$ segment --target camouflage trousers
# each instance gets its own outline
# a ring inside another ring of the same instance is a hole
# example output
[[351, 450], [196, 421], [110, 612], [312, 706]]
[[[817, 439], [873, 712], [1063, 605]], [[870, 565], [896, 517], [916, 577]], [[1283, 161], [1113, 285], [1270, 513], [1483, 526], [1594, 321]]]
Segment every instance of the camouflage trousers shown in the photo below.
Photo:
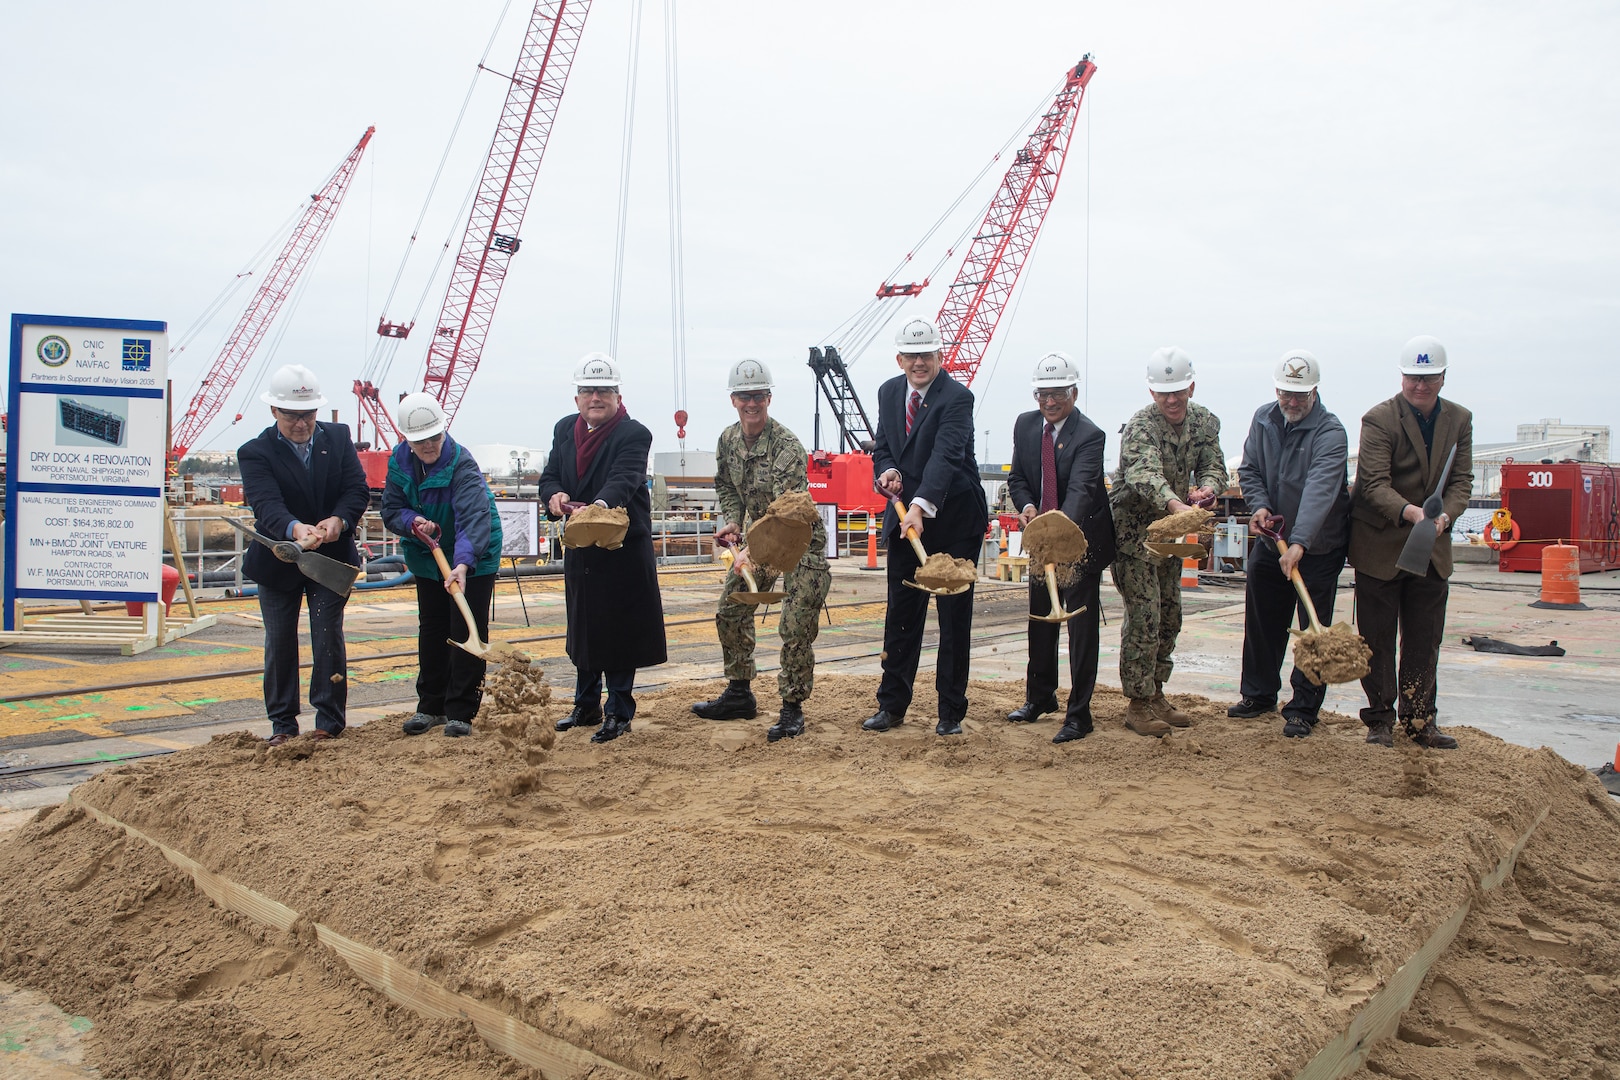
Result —
[[[830, 589], [831, 577], [829, 569], [800, 566], [786, 576], [785, 597], [779, 615], [778, 631], [782, 641], [777, 687], [784, 702], [802, 702], [811, 695], [815, 660], [812, 646], [819, 633], [821, 607]], [[717, 630], [723, 653], [726, 678], [751, 681], [757, 673], [754, 656], [756, 644], [755, 621], [756, 607], [730, 601], [730, 594], [748, 589], [741, 575], [734, 572], [727, 575], [716, 617]], [[753, 570], [760, 592], [770, 591], [778, 576], [774, 574]]]
[[1169, 680], [1173, 667], [1172, 657], [1182, 623], [1180, 578], [1181, 562], [1177, 559], [1128, 557], [1121, 554], [1112, 565], [1113, 578], [1126, 609], [1121, 641], [1119, 671], [1123, 693], [1130, 699], [1150, 699]]

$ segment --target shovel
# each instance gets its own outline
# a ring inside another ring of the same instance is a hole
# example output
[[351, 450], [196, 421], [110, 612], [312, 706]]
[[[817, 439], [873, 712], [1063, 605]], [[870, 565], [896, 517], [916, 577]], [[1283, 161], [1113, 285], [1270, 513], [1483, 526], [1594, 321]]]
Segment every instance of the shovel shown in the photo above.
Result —
[[609, 550], [617, 550], [622, 546], [628, 527], [605, 522], [589, 522], [577, 521], [572, 515], [586, 508], [589, 504], [574, 502], [565, 502], [562, 509], [570, 516], [564, 525], [562, 542], [565, 547], [578, 548], [597, 546]]
[[[1348, 623], [1337, 623], [1331, 628], [1323, 628], [1312, 600], [1296, 567], [1289, 575], [1305, 609], [1310, 629], [1302, 632], [1290, 626], [1288, 632], [1299, 638], [1295, 646], [1295, 665], [1315, 684], [1354, 682], [1367, 674], [1371, 650], [1360, 636], [1355, 634]], [[1286, 522], [1282, 516], [1273, 515], [1258, 531], [1276, 544], [1280, 556], [1286, 555], [1288, 545], [1281, 534]], [[1354, 642], [1360, 657], [1347, 656], [1343, 647], [1335, 649], [1334, 645], [1347, 640]]]
[[1443, 509], [1442, 494], [1455, 458], [1456, 448], [1454, 444], [1445, 467], [1441, 472], [1435, 491], [1422, 505], [1424, 516], [1423, 520], [1413, 525], [1412, 530], [1396, 563], [1398, 568], [1421, 577], [1427, 574], [1434, 546], [1438, 536], [1436, 521]]
[[[1026, 528], [1026, 545], [1049, 550], [1056, 543], [1061, 543], [1072, 539], [1079, 540], [1080, 527], [1064, 515], [1048, 513], [1031, 522]], [[1044, 575], [1051, 603], [1049, 613], [1045, 615], [1029, 613], [1030, 620], [1058, 623], [1065, 622], [1083, 612], [1087, 609], [1082, 606], [1073, 611], [1064, 612], [1056, 584], [1056, 562], [1044, 562]], [[1039, 529], [1039, 537], [1032, 546], [1028, 538], [1032, 532]]]
[[720, 557], [728, 566], [736, 569], [740, 573], [749, 591], [736, 591], [728, 595], [730, 600], [744, 605], [772, 604], [786, 597], [784, 592], [761, 592], [748, 566], [735, 566], [735, 556], [732, 549], [735, 542], [731, 537], [716, 537], [716, 542], [721, 548]]
[[[1166, 542], [1144, 541], [1144, 547], [1150, 554], [1167, 558], [1194, 558], [1202, 560], [1208, 553], [1204, 545], [1194, 542]], [[1193, 501], [1192, 506], [1196, 508], [1207, 508], [1214, 504], [1216, 497], [1212, 494], [1202, 499]]]
[[[972, 581], [955, 586], [932, 588], [914, 581], [908, 580], [903, 583], [910, 587], [938, 596], [956, 595], [966, 591], [972, 587]], [[914, 529], [908, 528], [905, 534], [912, 546], [920, 567], [930, 558], [921, 543], [917, 533]], [[892, 497], [892, 503], [900, 519], [903, 520], [907, 512], [905, 505], [898, 497]]]
[[[1290, 634], [1300, 635], [1307, 633], [1322, 633], [1326, 630], [1320, 623], [1314, 604], [1296, 567], [1290, 574], [1290, 578], [1299, 596], [1307, 614], [1310, 629], [1303, 632], [1290, 626]], [[1259, 533], [1275, 542], [1280, 557], [1287, 554], [1288, 545], [1282, 535], [1282, 531], [1287, 521], [1280, 515], [1271, 515], [1268, 519], [1269, 524], [1258, 528]]]
[[418, 540], [429, 547], [452, 596], [467, 623], [469, 635], [465, 642], [448, 639], [449, 643], [481, 659], [504, 661], [519, 655], [519, 651], [507, 644], [499, 642], [483, 642], [479, 637], [474, 617], [460, 587], [451, 580], [451, 569], [436, 538], [426, 531], [426, 520], [419, 518], [412, 528], [412, 532]]
[[255, 540], [268, 546], [281, 561], [295, 564], [298, 570], [305, 576], [340, 596], [350, 596], [354, 582], [360, 573], [360, 568], [311, 551], [306, 543], [286, 540], [277, 541], [248, 527], [236, 519], [224, 518], [227, 524]]

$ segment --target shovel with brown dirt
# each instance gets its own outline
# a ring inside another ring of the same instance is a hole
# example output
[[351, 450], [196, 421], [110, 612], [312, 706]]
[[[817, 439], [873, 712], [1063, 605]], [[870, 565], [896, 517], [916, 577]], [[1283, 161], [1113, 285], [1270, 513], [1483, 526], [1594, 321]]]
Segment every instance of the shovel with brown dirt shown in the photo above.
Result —
[[1039, 515], [1030, 521], [1023, 531], [1023, 548], [1033, 566], [1042, 567], [1051, 602], [1050, 613], [1046, 615], [1029, 614], [1031, 620], [1059, 623], [1071, 619], [1086, 610], [1084, 606], [1065, 613], [1058, 593], [1059, 577], [1063, 576], [1065, 585], [1072, 582], [1078, 563], [1084, 559], [1088, 545], [1084, 534], [1077, 524], [1060, 510], [1052, 510]]
[[295, 565], [304, 576], [341, 596], [349, 596], [360, 571], [359, 567], [330, 558], [309, 549], [305, 543], [287, 540], [279, 541], [252, 529], [236, 519], [226, 518], [227, 524], [255, 540], [271, 548], [278, 559]]
[[1214, 516], [1209, 507], [1216, 501], [1212, 495], [1194, 502], [1190, 509], [1170, 514], [1151, 523], [1147, 528], [1144, 547], [1150, 554], [1167, 558], [1193, 558], [1201, 560], [1207, 556], [1209, 549], [1202, 543], [1185, 540], [1187, 536], [1204, 534]]
[[[908, 528], [905, 533], [920, 564], [915, 574], [916, 581], [904, 581], [905, 585], [938, 596], [955, 595], [967, 591], [977, 579], [977, 568], [968, 560], [954, 557], [942, 552], [930, 555], [925, 551], [915, 530]], [[891, 499], [898, 515], [902, 521], [907, 513], [905, 505], [897, 496]]]
[[[1354, 682], [1367, 675], [1370, 669], [1371, 649], [1348, 623], [1340, 622], [1327, 629], [1321, 625], [1312, 600], [1296, 567], [1289, 576], [1307, 613], [1309, 629], [1301, 632], [1291, 626], [1288, 631], [1295, 636], [1294, 664], [1313, 684], [1322, 685]], [[1277, 515], [1271, 515], [1266, 526], [1258, 527], [1258, 531], [1276, 544], [1279, 556], [1286, 555], [1288, 545], [1282, 535], [1285, 519]]]
[[628, 527], [628, 512], [623, 508], [609, 508], [572, 502], [562, 504], [569, 516], [564, 526], [562, 542], [565, 547], [578, 548], [596, 546], [615, 551], [622, 546]]
[[499, 642], [484, 642], [480, 638], [474, 617], [459, 585], [451, 580], [451, 569], [435, 536], [427, 531], [425, 519], [418, 518], [412, 530], [417, 539], [429, 547], [452, 597], [462, 613], [468, 628], [468, 638], [465, 642], [448, 639], [449, 643], [481, 659], [503, 661], [515, 658], [528, 659], [527, 655], [505, 643]]
[[746, 562], [739, 564], [733, 549], [736, 542], [729, 536], [721, 537], [717, 536], [714, 541], [720, 549], [720, 559], [730, 568], [736, 569], [741, 575], [748, 588], [730, 593], [728, 597], [730, 601], [751, 606], [775, 603], [785, 597], [785, 591], [761, 592]]

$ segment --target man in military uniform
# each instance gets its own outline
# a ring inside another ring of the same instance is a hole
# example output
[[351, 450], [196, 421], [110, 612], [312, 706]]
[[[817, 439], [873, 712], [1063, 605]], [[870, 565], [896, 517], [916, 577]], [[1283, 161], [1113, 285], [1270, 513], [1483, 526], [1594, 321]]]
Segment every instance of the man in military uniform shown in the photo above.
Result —
[[[728, 387], [740, 420], [723, 431], [717, 444], [715, 485], [723, 522], [715, 537], [741, 539], [745, 525], [758, 521], [773, 501], [786, 494], [808, 491], [807, 455], [800, 441], [786, 427], [768, 416], [774, 383], [768, 368], [757, 360], [745, 359], [733, 366]], [[817, 518], [808, 548], [795, 569], [786, 574], [785, 600], [778, 624], [782, 643], [777, 684], [782, 702], [778, 722], [767, 731], [768, 741], [797, 737], [803, 730], [802, 703], [812, 692], [814, 661], [813, 644], [818, 634], [821, 608], [830, 588], [825, 527]], [[691, 711], [711, 720], [753, 719], [758, 711], [750, 683], [756, 674], [754, 607], [731, 600], [732, 594], [747, 587], [737, 569], [727, 576], [715, 618], [729, 684], [719, 698], [694, 704]], [[751, 568], [758, 588], [768, 592], [777, 574], [757, 566]]]
[[1219, 444], [1219, 421], [1209, 410], [1191, 401], [1196, 378], [1190, 356], [1177, 347], [1157, 349], [1147, 364], [1147, 383], [1153, 403], [1136, 413], [1122, 429], [1120, 456], [1110, 495], [1119, 552], [1111, 570], [1127, 611], [1121, 642], [1120, 673], [1122, 688], [1129, 701], [1125, 724], [1139, 735], [1163, 736], [1172, 727], [1188, 727], [1191, 718], [1168, 703], [1162, 691], [1173, 669], [1172, 656], [1182, 622], [1179, 561], [1151, 555], [1142, 547], [1148, 525], [1161, 517], [1190, 509], [1190, 504], [1226, 489], [1228, 476]]

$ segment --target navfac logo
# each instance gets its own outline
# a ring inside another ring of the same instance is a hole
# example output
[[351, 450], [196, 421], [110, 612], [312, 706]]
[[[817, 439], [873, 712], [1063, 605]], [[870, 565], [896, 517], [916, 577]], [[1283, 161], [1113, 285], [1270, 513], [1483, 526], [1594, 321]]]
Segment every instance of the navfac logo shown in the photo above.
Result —
[[71, 348], [67, 340], [60, 335], [52, 334], [42, 338], [36, 348], [36, 356], [46, 367], [57, 368], [65, 364], [71, 355]]
[[122, 342], [122, 371], [151, 371], [151, 339], [124, 338]]
[[1291, 358], [1285, 366], [1284, 378], [1289, 380], [1302, 381], [1306, 378], [1309, 372], [1309, 363], [1301, 358]]

